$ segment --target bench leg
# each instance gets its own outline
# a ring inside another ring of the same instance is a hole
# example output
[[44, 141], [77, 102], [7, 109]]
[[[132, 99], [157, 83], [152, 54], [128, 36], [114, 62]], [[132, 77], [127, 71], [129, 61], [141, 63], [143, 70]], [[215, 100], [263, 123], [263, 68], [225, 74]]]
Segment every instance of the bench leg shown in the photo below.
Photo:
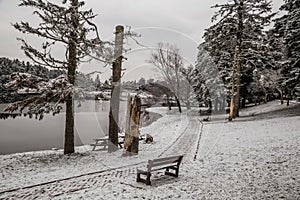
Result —
[[178, 177], [179, 173], [179, 168], [177, 168], [175, 174], [176, 177]]
[[[137, 176], [136, 181], [138, 182], [142, 182], [147, 184], [145, 185], [151, 185], [150, 176], [151, 178], [151, 173], [149, 172], [142, 172], [138, 170], [137, 172]], [[142, 178], [141, 179], [141, 174], [145, 175], [146, 177], [146, 179]]]
[[120, 148], [124, 148], [123, 147], [121, 143], [118, 144]]
[[92, 151], [95, 151], [96, 147], [98, 143], [98, 141], [96, 141], [94, 146], [93, 147]]
[[175, 173], [170, 172], [169, 169], [171, 168], [166, 168], [165, 175], [173, 176], [174, 177], [178, 177], [179, 172], [179, 168], [174, 169], [174, 168], [171, 169], [175, 170]]
[[137, 173], [137, 177], [136, 181], [139, 182], [141, 181], [140, 173]]
[[151, 185], [151, 181], [150, 180], [151, 173], [149, 172], [147, 172], [146, 185]]

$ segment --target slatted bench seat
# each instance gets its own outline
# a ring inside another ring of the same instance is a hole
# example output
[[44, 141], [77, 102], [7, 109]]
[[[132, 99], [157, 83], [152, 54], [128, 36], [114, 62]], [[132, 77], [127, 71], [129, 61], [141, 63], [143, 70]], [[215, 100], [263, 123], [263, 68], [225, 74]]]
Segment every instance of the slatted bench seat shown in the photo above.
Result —
[[[103, 147], [99, 149], [97, 149], [97, 150], [101, 151], [103, 150], [107, 150], [108, 146], [108, 141], [109, 141], [108, 137], [103, 137], [105, 138], [98, 138], [93, 140], [96, 142], [89, 145], [94, 147], [93, 148], [92, 151], [95, 151], [95, 149], [96, 151], [96, 147]], [[118, 144], [120, 148], [123, 148], [122, 144], [124, 144], [124, 137], [120, 136], [122, 137], [118, 137], [122, 139], [120, 140], [119, 140]]]
[[92, 146], [93, 146], [92, 152], [93, 151], [95, 151], [96, 149], [96, 147], [103, 147], [99, 149], [97, 149], [101, 151], [103, 150], [107, 150], [108, 144], [108, 137], [103, 137], [105, 138], [100, 138], [94, 139], [95, 143], [89, 145]]
[[[120, 148], [123, 148], [122, 144], [123, 145], [124, 144], [125, 136], [119, 136], [119, 140], [118, 144]], [[139, 138], [139, 141], [145, 140], [144, 139], [141, 135]]]
[[[151, 172], [165, 169], [165, 175], [169, 175], [171, 176], [178, 177], [179, 171], [179, 167], [181, 163], [183, 156], [184, 155], [181, 155], [177, 156], [173, 156], [169, 157], [161, 158], [150, 160], [148, 160], [147, 168], [148, 169], [144, 170], [137, 169], [137, 177], [136, 181], [146, 183], [146, 185], [151, 185], [150, 176], [151, 178]], [[142, 175], [146, 176], [146, 179], [140, 177]], [[171, 172], [170, 169], [174, 171], [175, 172]]]

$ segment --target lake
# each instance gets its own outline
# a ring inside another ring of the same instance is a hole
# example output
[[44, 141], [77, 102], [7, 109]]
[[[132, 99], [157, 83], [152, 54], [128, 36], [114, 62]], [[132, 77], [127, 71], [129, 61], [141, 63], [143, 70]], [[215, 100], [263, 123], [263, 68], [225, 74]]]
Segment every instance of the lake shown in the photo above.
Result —
[[[29, 117], [20, 117], [4, 119], [0, 119], [0, 154], [5, 154], [29, 151], [44, 150], [54, 148], [63, 148], [64, 140], [65, 114], [63, 111], [62, 113], [55, 116], [51, 114], [46, 114], [43, 120], [38, 120], [33, 117], [31, 120]], [[88, 144], [92, 143], [94, 138], [102, 137], [108, 135], [108, 119], [110, 103], [109, 101], [102, 101], [98, 102], [90, 100], [82, 102], [81, 107], [75, 106], [75, 144], [78, 145]], [[120, 124], [124, 124], [126, 101], [120, 101]], [[7, 104], [0, 104], [0, 113]], [[120, 125], [121, 129], [124, 125]]]

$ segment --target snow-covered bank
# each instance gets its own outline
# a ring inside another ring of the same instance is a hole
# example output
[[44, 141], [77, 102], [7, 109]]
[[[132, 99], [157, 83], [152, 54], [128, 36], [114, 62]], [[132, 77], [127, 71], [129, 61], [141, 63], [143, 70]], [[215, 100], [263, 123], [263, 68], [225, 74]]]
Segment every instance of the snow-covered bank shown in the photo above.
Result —
[[[300, 163], [300, 128], [299, 124], [300, 116], [296, 117], [265, 119], [258, 121], [253, 121], [230, 123], [226, 123], [222, 128], [217, 137], [212, 138], [215, 132], [220, 129], [221, 124], [210, 124], [210, 128], [207, 133], [204, 128], [200, 157], [201, 162], [198, 174], [203, 177], [196, 180], [203, 184], [196, 184], [199, 189], [199, 194], [212, 198], [221, 198], [254, 199], [275, 199], [279, 198], [288, 199], [296, 199], [300, 197], [300, 173], [299, 169]], [[197, 165], [192, 165], [192, 171], [197, 169]], [[216, 139], [219, 142], [215, 143]]]
[[[61, 151], [48, 151], [32, 152], [0, 156], [0, 168], [1, 172], [0, 183], [0, 198], [55, 199], [134, 199], [227, 199], [295, 199], [300, 198], [300, 174], [299, 170], [300, 162], [300, 129], [299, 124], [300, 116], [267, 118], [252, 119], [248, 121], [244, 119], [229, 123], [214, 122], [204, 123], [201, 130], [195, 123], [198, 117], [185, 114], [180, 115], [174, 111], [170, 112], [165, 109], [155, 110], [164, 116], [149, 126], [141, 129], [142, 134], [150, 133], [154, 138], [154, 144], [146, 144], [140, 143], [140, 150], [139, 155], [130, 157], [121, 157], [122, 149], [112, 154], [104, 152], [92, 152], [89, 146], [80, 147], [74, 155], [68, 156], [62, 155]], [[162, 171], [153, 175], [152, 187], [135, 181], [136, 175], [135, 169], [145, 167], [147, 159], [157, 157], [165, 152], [170, 151], [185, 153], [184, 160], [180, 170], [179, 179], [162, 176]], [[202, 133], [196, 161], [191, 159], [197, 142], [197, 137], [190, 140], [189, 133]], [[6, 190], [56, 180], [56, 182], [15, 191], [2, 193]], [[83, 175], [97, 170], [99, 173]], [[73, 177], [72, 179], [59, 181], [59, 179]], [[187, 149], [186, 146], [193, 146]]]
[[[199, 154], [199, 159], [193, 162], [184, 162], [181, 169], [179, 178], [177, 179], [166, 177], [159, 173], [154, 176], [161, 177], [153, 181], [153, 186], [147, 186], [135, 182], [135, 173], [130, 174], [122, 179], [114, 179], [102, 188], [94, 187], [76, 192], [71, 194], [65, 194], [59, 197], [74, 199], [81, 198], [94, 199], [92, 198], [103, 199], [111, 198], [115, 199], [226, 199], [298, 199], [300, 192], [300, 174], [299, 170], [300, 162], [300, 153], [299, 149], [300, 141], [299, 126], [298, 124], [300, 117], [290, 117], [292, 118], [270, 119], [260, 121], [240, 122], [234, 124], [228, 123], [223, 126], [219, 123], [210, 125], [209, 131], [204, 127], [204, 131]], [[217, 136], [213, 134], [216, 129], [219, 133]], [[222, 126], [222, 132], [219, 131]]]
[[154, 108], [149, 110], [164, 116], [148, 126], [144, 127], [140, 129], [142, 135], [150, 134], [154, 137], [154, 144], [145, 144], [140, 141], [140, 150], [139, 155], [131, 157], [122, 157], [123, 150], [121, 149], [114, 153], [109, 153], [101, 151], [91, 151], [92, 147], [88, 145], [76, 147], [76, 153], [72, 155], [63, 155], [63, 150], [54, 151], [54, 150], [19, 153], [0, 156], [0, 169], [1, 173], [0, 182], [0, 192], [6, 190], [40, 183], [79, 175], [128, 165], [144, 161], [151, 158], [155, 158], [163, 152], [165, 146], [171, 145], [182, 131], [182, 129], [185, 129], [188, 123], [186, 115], [174, 115], [174, 111], [170, 112], [165, 108]]
[[300, 114], [300, 102], [292, 101], [290, 102], [290, 106], [286, 106], [286, 104], [281, 104], [279, 100], [278, 101], [274, 101], [262, 104], [258, 106], [249, 107], [241, 110], [240, 115], [241, 119], [245, 118], [254, 117], [253, 119], [255, 120], [263, 118], [285, 117], [292, 116], [299, 116]]

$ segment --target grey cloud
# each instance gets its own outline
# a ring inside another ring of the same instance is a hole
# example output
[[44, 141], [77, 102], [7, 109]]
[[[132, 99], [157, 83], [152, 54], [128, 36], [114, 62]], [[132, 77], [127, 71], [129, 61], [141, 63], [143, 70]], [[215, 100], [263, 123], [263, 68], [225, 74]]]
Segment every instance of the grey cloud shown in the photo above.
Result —
[[[155, 46], [156, 42], [165, 41], [176, 44], [182, 51], [185, 57], [193, 63], [197, 52], [197, 45], [202, 42], [202, 36], [205, 28], [209, 27], [211, 18], [215, 11], [210, 8], [213, 4], [228, 2], [224, 0], [148, 0], [86, 0], [86, 8], [92, 8], [95, 13], [99, 14], [95, 21], [98, 26], [102, 38], [112, 40], [113, 38], [114, 27], [118, 24], [129, 25], [138, 30], [142, 27], [141, 31], [142, 35], [141, 41], [150, 46]], [[11, 26], [10, 23], [22, 20], [32, 22], [36, 22], [36, 18], [32, 16], [32, 10], [29, 8], [18, 8], [19, 0], [0, 0], [0, 37], [1, 41], [0, 56], [17, 57], [21, 59], [26, 59], [21, 51], [15, 37], [20, 36]], [[150, 51], [146, 51], [141, 54], [136, 54], [129, 55], [129, 59], [125, 65], [128, 67], [134, 65], [139, 66], [148, 65], [145, 61]], [[84, 72], [92, 71], [102, 65], [98, 63], [93, 63], [88, 66], [80, 67]], [[282, 1], [280, 0], [274, 0], [274, 8], [277, 10]], [[163, 30], [148, 30], [144, 27], [161, 27]], [[172, 33], [172, 29], [177, 31]], [[175, 33], [178, 32], [183, 34]]]

